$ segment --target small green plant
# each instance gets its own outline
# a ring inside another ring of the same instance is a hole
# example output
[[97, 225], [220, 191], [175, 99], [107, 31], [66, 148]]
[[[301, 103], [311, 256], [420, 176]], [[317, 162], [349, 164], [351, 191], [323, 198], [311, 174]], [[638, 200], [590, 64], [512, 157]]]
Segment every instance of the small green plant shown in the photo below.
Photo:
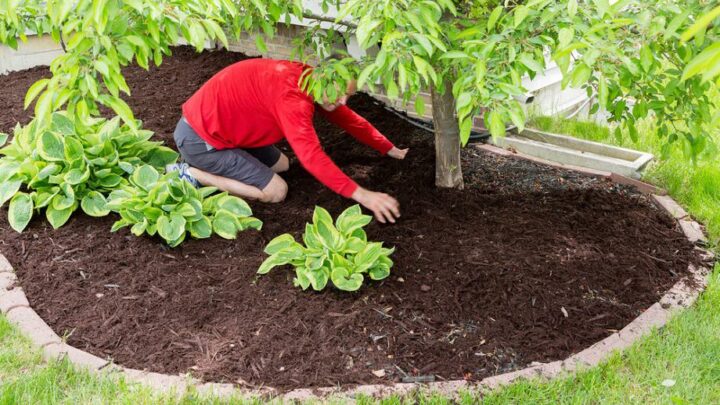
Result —
[[263, 222], [251, 216], [253, 211], [244, 200], [224, 193], [212, 195], [217, 189], [211, 186], [197, 189], [185, 181], [178, 178], [178, 174], [174, 172], [161, 176], [156, 169], [148, 164], [137, 168], [129, 179], [129, 185], [109, 194], [107, 208], [120, 214], [121, 218], [112, 227], [113, 232], [127, 226], [131, 226], [131, 232], [138, 237], [144, 233], [161, 236], [171, 247], [175, 247], [185, 240], [187, 233], [197, 239], [208, 238], [214, 233], [226, 239], [235, 239], [238, 232], [252, 228], [260, 230]]
[[[47, 219], [54, 228], [62, 226], [79, 206], [90, 216], [103, 216], [108, 214], [104, 195], [128, 182], [127, 177], [136, 165], [145, 164], [161, 167], [177, 159], [177, 153], [151, 140], [152, 132], [120, 124], [120, 119], [89, 119], [81, 121], [65, 113], [52, 113], [50, 124], [42, 127], [35, 121], [24, 127], [16, 126], [11, 143], [0, 150], [0, 207], [10, 200], [8, 222], [17, 232], [23, 232], [33, 215], [33, 211], [44, 208]], [[5, 142], [9, 136], [0, 133], [0, 141]]]
[[296, 241], [291, 234], [283, 234], [273, 239], [265, 248], [265, 253], [270, 255], [261, 265], [258, 274], [266, 274], [274, 267], [287, 264], [294, 266], [296, 275], [294, 282], [295, 286], [299, 286], [304, 290], [311, 286], [314, 290], [319, 291], [325, 288], [329, 280], [340, 290], [355, 291], [361, 287], [366, 273], [372, 280], [381, 280], [387, 277], [394, 262], [388, 257], [394, 252], [394, 248], [384, 248], [381, 242], [368, 242], [363, 227], [373, 220], [371, 216], [363, 215], [359, 205], [354, 205], [340, 214], [334, 223], [328, 211], [321, 207], [316, 207], [313, 216], [313, 224], [307, 223], [303, 237], [304, 246]]

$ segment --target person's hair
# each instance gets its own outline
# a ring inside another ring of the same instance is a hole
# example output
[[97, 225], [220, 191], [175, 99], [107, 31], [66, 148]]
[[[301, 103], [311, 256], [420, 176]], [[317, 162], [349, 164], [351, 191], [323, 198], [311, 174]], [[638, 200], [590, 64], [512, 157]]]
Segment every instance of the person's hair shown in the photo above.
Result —
[[345, 59], [348, 55], [349, 54], [338, 51], [333, 51], [331, 54], [324, 58], [325, 61], [332, 60], [332, 59], [339, 60]]

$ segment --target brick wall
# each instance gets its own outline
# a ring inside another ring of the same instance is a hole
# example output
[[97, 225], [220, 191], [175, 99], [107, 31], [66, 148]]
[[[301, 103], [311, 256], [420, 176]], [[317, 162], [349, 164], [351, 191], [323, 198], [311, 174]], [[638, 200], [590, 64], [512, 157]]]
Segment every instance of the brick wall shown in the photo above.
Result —
[[[280, 26], [277, 31], [276, 36], [271, 40], [266, 38], [266, 45], [269, 50], [263, 56], [275, 59], [291, 59], [291, 55], [293, 47], [292, 42], [293, 39], [301, 36], [305, 27], [294, 25], [289, 26]], [[409, 116], [420, 118], [427, 120], [432, 120], [432, 107], [430, 93], [420, 93], [425, 100], [426, 107], [424, 117], [419, 117], [414, 108], [414, 98], [404, 107], [401, 100], [390, 100], [384, 93], [381, 86], [379, 86], [376, 93], [371, 93], [374, 97], [398, 110], [407, 112]], [[228, 49], [231, 51], [240, 52], [250, 55], [260, 55], [261, 53], [257, 48], [254, 36], [243, 34], [239, 40], [231, 40]], [[364, 90], [369, 92], [369, 88]]]
[[[301, 26], [293, 25], [288, 26], [282, 25], [277, 28], [275, 37], [272, 39], [265, 38], [267, 51], [263, 56], [274, 59], [291, 59], [291, 55], [293, 48], [292, 42], [294, 38], [298, 38], [302, 36], [305, 28]], [[262, 54], [256, 45], [255, 35], [250, 35], [243, 33], [239, 40], [229, 39], [229, 51], [241, 52], [250, 56]]]

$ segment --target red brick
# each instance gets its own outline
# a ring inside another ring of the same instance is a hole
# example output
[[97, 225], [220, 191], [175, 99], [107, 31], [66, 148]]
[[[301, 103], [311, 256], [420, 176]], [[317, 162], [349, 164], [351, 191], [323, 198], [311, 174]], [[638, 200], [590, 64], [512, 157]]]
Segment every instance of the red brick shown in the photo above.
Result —
[[16, 285], [17, 279], [15, 273], [9, 272], [0, 272], [0, 291], [6, 291], [12, 289]]
[[241, 392], [232, 384], [210, 383], [207, 383], [197, 386], [197, 390], [200, 394], [208, 396], [212, 396], [221, 398], [225, 398], [230, 397]]
[[430, 383], [426, 385], [428, 391], [433, 393], [437, 393], [452, 398], [457, 396], [459, 391], [465, 389], [470, 388], [470, 384], [464, 380], [453, 380], [449, 381], [442, 381]]
[[687, 212], [674, 200], [670, 197], [666, 195], [657, 195], [653, 194], [652, 196], [654, 200], [672, 216], [677, 219], [682, 219], [688, 216]]
[[176, 375], [169, 375], [126, 368], [123, 371], [123, 375], [126, 381], [138, 383], [147, 386], [164, 393], [174, 393], [178, 395], [183, 395], [189, 386], [193, 381], [187, 377]]
[[[283, 402], [296, 403], [300, 403], [315, 400], [318, 398], [311, 389], [296, 389], [291, 391], [284, 394], [282, 398]], [[372, 394], [369, 395], [372, 396]]]
[[544, 378], [549, 379], [555, 378], [564, 372], [562, 360], [549, 363], [543, 364], [539, 367], [539, 371], [540, 375]]
[[570, 170], [591, 176], [609, 178], [612, 173], [610, 172], [598, 170], [590, 168], [571, 165], [563, 165], [562, 168]]
[[2, 313], [6, 313], [12, 309], [20, 307], [29, 307], [29, 303], [22, 289], [20, 288], [14, 288], [11, 290], [6, 290], [0, 289], [0, 310]]
[[662, 308], [661, 304], [655, 303], [638, 317], [619, 332], [619, 338], [628, 344], [633, 343], [643, 336], [650, 333], [654, 329], [665, 325], [665, 324], [669, 318], [669, 312]]
[[518, 379], [525, 379], [529, 380], [540, 376], [542, 366], [532, 366], [524, 369], [491, 377], [485, 378], [479, 383], [490, 388], [496, 388], [501, 386], [508, 385]]
[[63, 343], [53, 343], [43, 347], [43, 357], [46, 361], [68, 359], [74, 366], [94, 370], [98, 370], [106, 367], [109, 363], [109, 361]]
[[661, 298], [659, 302], [664, 309], [681, 308], [685, 308], [690, 306], [694, 303], [705, 284], [705, 277], [701, 274], [697, 274], [694, 266], [690, 265], [689, 271], [693, 274], [694, 282], [690, 285], [684, 280], [679, 281]]
[[[389, 386], [377, 384], [375, 385], [363, 385], [345, 392], [345, 396], [356, 397], [362, 395], [377, 398], [386, 397], [392, 395], [404, 396], [416, 391], [420, 385], [409, 383], [397, 383]], [[343, 395], [344, 394], [339, 394], [335, 396]], [[338, 390], [332, 389], [336, 391]]]
[[12, 309], [6, 314], [7, 318], [17, 326], [31, 341], [36, 347], [42, 347], [51, 343], [61, 343], [61, 339], [35, 312], [32, 308], [26, 307], [17, 307]]
[[688, 220], [680, 220], [679, 222], [682, 229], [684, 233], [690, 242], [694, 243], [701, 242], [706, 242], [707, 240], [702, 230], [702, 228], [697, 222]]
[[504, 156], [508, 156], [513, 155], [512, 153], [502, 148], [487, 144], [479, 144], [475, 146], [475, 147], [482, 150]]
[[533, 156], [528, 155], [518, 152], [513, 153], [513, 155], [519, 158], [535, 162], [541, 164], [565, 170], [569, 170], [593, 176], [604, 177], [609, 178], [613, 173], [602, 171], [596, 170], [588, 168], [570, 165], [566, 165], [561, 163], [540, 158]]
[[696, 246], [694, 250], [698, 251], [703, 261], [710, 262], [712, 262], [715, 258], [715, 254], [711, 251]]
[[7, 259], [4, 255], [0, 254], [0, 273], [5, 272], [14, 272], [13, 268]]
[[572, 356], [565, 361], [570, 362], [578, 362], [588, 366], [595, 366], [597, 365], [606, 359], [615, 351], [620, 351], [630, 346], [630, 342], [623, 341], [617, 333], [615, 333], [586, 349]]
[[636, 187], [640, 192], [649, 194], [662, 195], [666, 195], [667, 191], [651, 184], [627, 177], [616, 173], [612, 173], [610, 179], [615, 183], [627, 185]]

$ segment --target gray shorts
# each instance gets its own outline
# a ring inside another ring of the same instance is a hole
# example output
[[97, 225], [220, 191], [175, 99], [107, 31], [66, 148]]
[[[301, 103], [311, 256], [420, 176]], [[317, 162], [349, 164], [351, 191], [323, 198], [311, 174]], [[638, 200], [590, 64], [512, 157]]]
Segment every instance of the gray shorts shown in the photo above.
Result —
[[177, 124], [174, 134], [174, 139], [183, 160], [192, 167], [220, 176], [238, 181], [242, 183], [256, 187], [262, 190], [269, 184], [275, 173], [269, 168], [278, 163], [282, 153], [276, 146], [269, 146], [258, 148], [217, 150], [205, 142], [192, 128], [183, 117]]

